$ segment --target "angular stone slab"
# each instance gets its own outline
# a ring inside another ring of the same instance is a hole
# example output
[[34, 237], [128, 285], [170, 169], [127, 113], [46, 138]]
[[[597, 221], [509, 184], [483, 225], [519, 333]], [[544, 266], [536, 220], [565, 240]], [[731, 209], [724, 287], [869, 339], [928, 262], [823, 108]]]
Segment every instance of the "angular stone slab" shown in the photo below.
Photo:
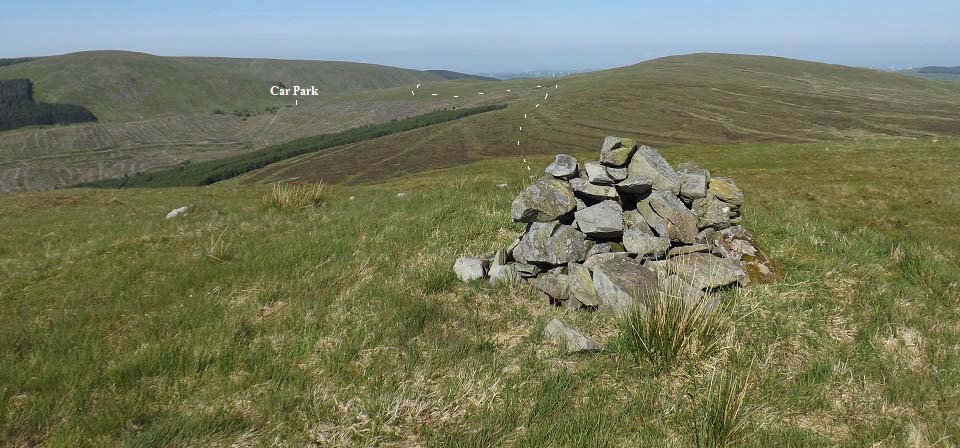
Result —
[[719, 200], [726, 202], [735, 206], [739, 206], [743, 204], [743, 193], [735, 184], [732, 179], [721, 177], [711, 177], [707, 193], [714, 195]]
[[625, 165], [629, 162], [637, 147], [636, 141], [631, 139], [610, 136], [605, 138], [602, 145], [600, 157], [600, 162], [606, 166], [620, 167]]
[[552, 298], [558, 300], [567, 300], [570, 288], [570, 280], [568, 275], [552, 272], [548, 272], [530, 280], [530, 283], [535, 287]]
[[628, 177], [628, 178], [616, 184], [616, 189], [621, 192], [631, 194], [644, 194], [650, 192], [653, 187], [653, 180], [648, 178]]
[[697, 216], [690, 210], [673, 194], [667, 191], [654, 191], [649, 198], [649, 204], [653, 211], [660, 216], [666, 221], [667, 230], [669, 238], [673, 241], [678, 241], [689, 244], [693, 244], [699, 230], [697, 226]]
[[663, 237], [655, 236], [650, 233], [635, 229], [627, 229], [623, 235], [623, 241], [626, 251], [639, 257], [645, 257], [662, 258], [670, 248], [670, 239]]
[[608, 238], [618, 237], [623, 234], [624, 226], [623, 210], [619, 203], [611, 200], [605, 200], [605, 201], [575, 213], [576, 220], [581, 231], [591, 237]]
[[563, 225], [556, 221], [547, 223], [533, 223], [526, 234], [522, 238], [520, 244], [514, 249], [513, 256], [519, 263], [530, 263], [556, 265], [562, 265], [571, 262], [583, 261], [588, 250], [592, 247], [593, 243], [586, 240], [586, 235], [574, 229], [570, 226]]
[[747, 274], [742, 263], [736, 260], [720, 257], [705, 253], [695, 253], [675, 257], [668, 260], [667, 266], [670, 272], [678, 275], [698, 289], [716, 288], [747, 280]]
[[592, 161], [584, 162], [584, 167], [586, 174], [587, 180], [592, 183], [600, 185], [611, 185], [615, 182], [609, 175], [605, 166], [602, 165], [598, 162]]
[[521, 284], [521, 278], [517, 270], [516, 265], [512, 264], [506, 265], [499, 265], [491, 267], [489, 274], [489, 284], [494, 287], [503, 286], [515, 286]]
[[611, 257], [599, 261], [593, 268], [593, 285], [597, 292], [599, 300], [599, 311], [612, 316], [619, 317], [626, 315], [639, 308], [645, 309], [646, 303], [656, 294], [657, 284], [657, 274], [652, 270], [645, 267], [638, 261], [630, 258]]
[[706, 176], [702, 174], [681, 173], [680, 176], [681, 181], [680, 196], [687, 201], [693, 201], [693, 200], [706, 197], [707, 191], [708, 180]]
[[592, 276], [589, 269], [582, 265], [575, 263], [570, 263], [568, 266], [569, 290], [569, 298], [577, 300], [580, 304], [588, 306], [595, 306], [599, 305], [599, 300], [596, 289], [593, 287]]
[[575, 178], [570, 180], [569, 184], [576, 193], [578, 195], [588, 198], [598, 200], [612, 199], [614, 200], [619, 198], [616, 188], [609, 186], [605, 186], [593, 184], [582, 178]]
[[680, 180], [679, 176], [670, 165], [659, 153], [656, 149], [644, 145], [639, 147], [634, 154], [630, 162], [628, 173], [628, 177], [652, 179], [653, 183], [652, 186], [654, 190], [669, 191], [675, 195], [680, 193]]
[[731, 217], [733, 214], [733, 205], [725, 202], [721, 201], [711, 194], [706, 197], [694, 200], [692, 204], [692, 210], [697, 217], [697, 227], [700, 229], [711, 228], [719, 230], [730, 227]]
[[549, 321], [544, 330], [544, 334], [545, 338], [558, 344], [564, 348], [568, 353], [587, 352], [602, 351], [602, 346], [595, 341], [585, 336], [576, 329], [558, 318], [554, 318]]
[[548, 166], [545, 170], [545, 172], [557, 178], [567, 180], [577, 176], [579, 171], [577, 158], [564, 154], [559, 154], [555, 156], [555, 161]]
[[522, 191], [513, 202], [511, 208], [512, 219], [516, 222], [547, 222], [554, 221], [574, 210], [577, 204], [573, 190], [567, 182], [551, 177], [543, 177]]

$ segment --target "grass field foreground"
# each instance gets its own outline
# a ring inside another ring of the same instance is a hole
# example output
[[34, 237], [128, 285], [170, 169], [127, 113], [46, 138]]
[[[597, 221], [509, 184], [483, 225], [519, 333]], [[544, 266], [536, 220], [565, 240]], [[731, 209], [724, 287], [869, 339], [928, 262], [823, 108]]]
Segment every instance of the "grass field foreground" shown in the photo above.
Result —
[[[688, 360], [665, 372], [616, 350], [588, 356], [567, 355], [541, 338], [543, 324], [557, 314], [605, 344], [618, 338], [618, 324], [598, 315], [544, 307], [527, 291], [458, 284], [450, 268], [458, 255], [483, 253], [514, 238], [522, 229], [509, 220], [509, 202], [528, 178], [518, 158], [495, 159], [369, 186], [329, 188], [325, 205], [291, 212], [263, 206], [266, 189], [231, 184], [200, 188], [59, 191], [2, 197], [0, 210], [0, 363], [0, 446], [306, 446], [310, 445], [485, 446], [704, 446], [724, 430], [720, 405], [743, 391], [742, 446], [846, 446], [955, 445], [960, 438], [960, 306], [960, 239], [952, 230], [960, 213], [960, 141], [900, 139], [841, 143], [674, 148], [663, 152], [672, 163], [694, 160], [718, 175], [731, 175], [747, 194], [744, 223], [782, 267], [783, 281], [728, 293], [723, 347], [708, 358]], [[162, 219], [169, 210], [187, 204], [192, 210], [177, 220]], [[538, 156], [531, 164], [542, 168], [549, 160]]]

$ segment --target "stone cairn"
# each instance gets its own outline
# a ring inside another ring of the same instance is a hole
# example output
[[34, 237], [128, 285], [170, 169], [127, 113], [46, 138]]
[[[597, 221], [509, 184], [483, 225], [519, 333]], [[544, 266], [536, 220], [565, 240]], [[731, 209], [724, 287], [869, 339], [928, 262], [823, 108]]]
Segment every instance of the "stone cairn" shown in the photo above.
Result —
[[462, 257], [455, 262], [454, 271], [462, 281], [469, 282], [487, 278], [492, 285], [511, 285], [526, 282], [534, 286], [544, 300], [554, 305], [580, 309], [592, 309], [619, 317], [648, 302], [664, 284], [680, 285], [686, 297], [699, 297], [703, 292], [734, 284], [747, 285], [751, 278], [771, 276], [772, 263], [755, 245], [750, 234], [739, 225], [744, 196], [731, 179], [711, 176], [709, 172], [692, 164], [681, 165], [677, 171], [655, 149], [626, 138], [607, 137], [603, 142], [599, 160], [581, 163], [569, 155], [559, 154], [545, 170], [547, 174], [522, 191], [512, 203], [512, 219], [527, 224], [525, 233], [510, 246], [482, 258]]

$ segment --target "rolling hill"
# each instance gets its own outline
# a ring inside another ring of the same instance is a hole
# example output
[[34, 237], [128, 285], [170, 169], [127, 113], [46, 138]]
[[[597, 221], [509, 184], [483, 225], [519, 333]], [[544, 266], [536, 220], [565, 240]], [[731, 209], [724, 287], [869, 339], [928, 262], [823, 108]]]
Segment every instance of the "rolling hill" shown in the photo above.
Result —
[[194, 113], [208, 113], [218, 108], [228, 113], [234, 110], [245, 109], [253, 111], [293, 102], [288, 98], [270, 96], [269, 87], [279, 81], [287, 85], [317, 86], [323, 96], [327, 97], [365, 90], [385, 88], [431, 81], [443, 81], [445, 77], [427, 72], [368, 64], [344, 62], [184, 57], [163, 57], [140, 53], [117, 51], [93, 51], [46, 57], [0, 68], [0, 79], [27, 78], [34, 82], [38, 101], [83, 105], [104, 121], [126, 121], [163, 115]]
[[[245, 178], [248, 183], [293, 178], [309, 181], [364, 183], [401, 174], [451, 166], [491, 157], [580, 151], [593, 148], [604, 135], [635, 135], [648, 144], [668, 146], [687, 144], [722, 144], [756, 142], [807, 142], [900, 136], [915, 137], [960, 135], [960, 86], [871, 70], [772, 57], [716, 54], [696, 54], [658, 59], [622, 68], [568, 77], [556, 84], [545, 85], [540, 94], [517, 99], [508, 109], [330, 151], [312, 154], [268, 167]], [[496, 88], [534, 85], [541, 81], [509, 81]]]
[[427, 70], [428, 73], [431, 73], [439, 76], [446, 80], [471, 80], [493, 82], [499, 81], [499, 79], [485, 76], [473, 75], [457, 72], [446, 70]]
[[926, 67], [916, 68], [899, 71], [901, 73], [922, 78], [935, 80], [960, 82], [960, 66], [956, 67], [949, 67], [930, 66]]

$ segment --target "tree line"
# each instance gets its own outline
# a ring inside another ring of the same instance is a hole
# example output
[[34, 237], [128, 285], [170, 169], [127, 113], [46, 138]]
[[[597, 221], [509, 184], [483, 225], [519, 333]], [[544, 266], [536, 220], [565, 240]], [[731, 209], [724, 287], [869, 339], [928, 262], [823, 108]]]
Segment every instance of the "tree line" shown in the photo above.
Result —
[[163, 187], [188, 186], [204, 186], [241, 175], [286, 159], [326, 149], [360, 142], [458, 119], [477, 114], [504, 109], [506, 105], [495, 104], [455, 110], [442, 110], [390, 122], [364, 126], [336, 133], [319, 135], [268, 147], [245, 154], [217, 160], [194, 163], [187, 163], [176, 167], [150, 172], [143, 172], [118, 178], [106, 179], [80, 184], [74, 187], [109, 188]]
[[0, 80], [0, 131], [10, 130], [25, 126], [63, 124], [96, 121], [96, 117], [88, 110], [82, 106], [68, 104], [46, 103], [38, 103], [33, 100], [33, 87], [31, 82], [26, 79]]

